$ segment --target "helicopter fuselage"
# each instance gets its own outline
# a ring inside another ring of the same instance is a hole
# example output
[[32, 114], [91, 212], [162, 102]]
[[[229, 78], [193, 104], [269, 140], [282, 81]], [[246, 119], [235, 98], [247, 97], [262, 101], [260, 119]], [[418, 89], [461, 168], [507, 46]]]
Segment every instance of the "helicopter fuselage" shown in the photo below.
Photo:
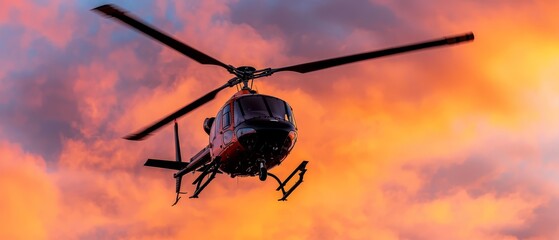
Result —
[[243, 89], [231, 97], [218, 112], [215, 118], [208, 118], [204, 123], [204, 128], [209, 135], [209, 144], [211, 160], [219, 158], [220, 164], [220, 170], [228, 174], [232, 177], [241, 176], [254, 176], [259, 174], [260, 166], [264, 165], [266, 169], [270, 169], [278, 165], [285, 159], [296, 143], [297, 137], [297, 130], [292, 109], [285, 101], [275, 97], [258, 94], [253, 90]]

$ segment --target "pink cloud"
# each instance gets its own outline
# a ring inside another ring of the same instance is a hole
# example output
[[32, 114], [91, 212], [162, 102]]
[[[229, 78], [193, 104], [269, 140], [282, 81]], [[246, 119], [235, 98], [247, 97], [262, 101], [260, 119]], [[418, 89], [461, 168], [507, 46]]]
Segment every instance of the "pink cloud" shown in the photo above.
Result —
[[0, 6], [2, 12], [0, 12], [0, 23], [7, 23], [12, 24], [16, 23], [21, 27], [23, 27], [26, 31], [21, 43], [23, 47], [29, 47], [33, 40], [39, 37], [45, 37], [53, 44], [58, 47], [63, 47], [71, 40], [74, 28], [68, 25], [76, 23], [77, 19], [73, 12], [69, 11], [62, 11], [57, 7], [61, 6], [59, 1], [52, 1], [41, 3], [34, 3], [30, 1], [4, 1]]

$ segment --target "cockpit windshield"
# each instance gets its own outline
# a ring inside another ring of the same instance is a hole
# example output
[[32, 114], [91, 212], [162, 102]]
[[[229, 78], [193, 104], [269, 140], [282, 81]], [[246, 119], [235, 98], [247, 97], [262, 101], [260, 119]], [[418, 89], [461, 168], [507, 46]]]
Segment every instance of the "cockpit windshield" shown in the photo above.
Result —
[[288, 121], [295, 124], [291, 108], [287, 103], [280, 99], [273, 97], [261, 95], [253, 95], [249, 96], [246, 96], [239, 98], [235, 101], [234, 109], [235, 113], [235, 125], [247, 119], [258, 118], [272, 118], [280, 120]]

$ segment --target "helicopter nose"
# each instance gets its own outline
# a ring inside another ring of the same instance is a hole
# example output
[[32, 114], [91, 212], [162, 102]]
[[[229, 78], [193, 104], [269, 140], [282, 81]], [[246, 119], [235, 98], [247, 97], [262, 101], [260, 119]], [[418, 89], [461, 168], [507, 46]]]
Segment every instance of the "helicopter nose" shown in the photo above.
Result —
[[258, 130], [251, 128], [242, 128], [237, 131], [237, 138], [239, 139], [239, 143], [247, 150], [257, 154], [260, 154], [267, 157], [275, 156], [284, 154], [291, 150], [295, 143], [297, 134], [295, 131], [277, 130], [272, 130], [268, 129], [264, 130]]

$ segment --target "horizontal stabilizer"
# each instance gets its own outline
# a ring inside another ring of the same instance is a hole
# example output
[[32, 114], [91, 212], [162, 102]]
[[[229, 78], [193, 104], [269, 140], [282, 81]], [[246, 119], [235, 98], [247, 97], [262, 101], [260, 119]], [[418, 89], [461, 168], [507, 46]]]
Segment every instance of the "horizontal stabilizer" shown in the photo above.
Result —
[[184, 169], [188, 164], [189, 163], [183, 162], [171, 161], [165, 160], [149, 159], [145, 162], [144, 166], [156, 167], [161, 168], [179, 170]]

